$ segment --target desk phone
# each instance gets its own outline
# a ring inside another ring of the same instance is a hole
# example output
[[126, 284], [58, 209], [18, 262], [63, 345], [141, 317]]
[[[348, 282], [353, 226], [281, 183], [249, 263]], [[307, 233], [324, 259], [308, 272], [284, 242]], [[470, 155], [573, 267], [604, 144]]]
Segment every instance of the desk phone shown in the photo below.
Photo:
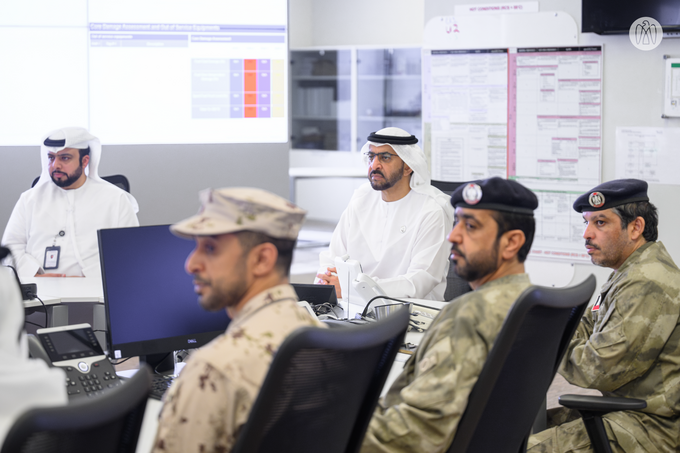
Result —
[[75, 399], [99, 395], [109, 389], [122, 384], [112, 365], [104, 353], [89, 324], [84, 324], [38, 329], [37, 335], [51, 366], [62, 368], [66, 374], [66, 385], [69, 399]]

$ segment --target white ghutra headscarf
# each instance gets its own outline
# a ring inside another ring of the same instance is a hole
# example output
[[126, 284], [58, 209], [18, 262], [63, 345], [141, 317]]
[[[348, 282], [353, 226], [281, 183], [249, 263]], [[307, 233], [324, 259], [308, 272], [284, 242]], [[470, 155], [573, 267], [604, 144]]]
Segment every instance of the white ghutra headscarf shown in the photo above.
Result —
[[[49, 170], [48, 152], [56, 153], [66, 148], [83, 149], [90, 149], [90, 160], [85, 172], [88, 178], [99, 183], [109, 184], [98, 175], [98, 167], [100, 163], [102, 150], [101, 144], [98, 138], [92, 135], [85, 129], [81, 127], [65, 127], [51, 132], [44, 137], [41, 147], [41, 159], [42, 171], [39, 179], [35, 186], [36, 187], [51, 181]], [[132, 195], [124, 191], [131, 203], [136, 214], [139, 210], [138, 203]]]
[[424, 194], [433, 198], [443, 209], [447, 218], [447, 225], [453, 225], [453, 211], [450, 201], [450, 196], [444, 193], [430, 184], [430, 173], [425, 155], [421, 148], [417, 145], [418, 139], [404, 130], [396, 127], [388, 127], [375, 132], [371, 133], [361, 150], [364, 155], [370, 151], [370, 145], [377, 146], [389, 145], [395, 152], [413, 171], [410, 181], [410, 188], [416, 192]]

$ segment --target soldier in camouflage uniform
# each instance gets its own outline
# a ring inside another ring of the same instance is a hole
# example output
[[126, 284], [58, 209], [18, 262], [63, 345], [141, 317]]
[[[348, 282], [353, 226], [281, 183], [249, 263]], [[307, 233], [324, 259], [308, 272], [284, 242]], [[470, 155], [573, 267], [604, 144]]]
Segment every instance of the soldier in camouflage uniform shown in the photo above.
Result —
[[444, 308], [431, 325], [415, 353], [406, 364], [403, 371], [376, 409], [363, 442], [361, 452], [442, 452], [449, 447], [461, 417], [467, 405], [468, 398], [510, 308], [521, 293], [531, 285], [523, 264], [533, 241], [535, 225], [533, 212], [538, 205], [536, 195], [516, 182], [497, 177], [460, 186], [452, 195], [451, 202], [455, 209], [455, 224], [448, 238], [452, 245], [451, 260], [457, 274], [469, 282], [474, 291], [457, 298]]
[[[680, 271], [662, 244], [657, 241], [657, 214], [647, 195], [647, 183], [639, 180], [617, 180], [604, 183], [578, 198], [573, 208], [583, 214], [587, 226], [584, 235], [587, 249], [593, 263], [614, 270], [603, 287], [595, 304], [584, 315], [566, 353], [559, 372], [572, 384], [601, 391], [603, 395], [636, 398], [647, 401], [647, 407], [639, 411], [612, 412], [602, 417], [613, 452], [680, 452], [680, 328], [678, 324], [680, 312]], [[561, 408], [550, 412], [551, 424], [558, 425], [529, 438], [529, 452], [593, 452], [584, 425], [577, 412]]]
[[194, 276], [194, 283], [201, 305], [208, 310], [226, 309], [232, 320], [225, 333], [192, 355], [183, 371], [166, 394], [154, 446], [154, 453], [168, 452], [189, 453], [227, 452], [231, 450], [258, 394], [274, 354], [288, 334], [300, 327], [322, 325], [298, 306], [295, 290], [287, 283], [294, 245], [305, 214], [303, 210], [277, 196], [259, 189], [231, 188], [204, 191], [201, 195], [203, 208], [199, 214], [170, 227], [174, 234], [196, 240], [196, 248], [187, 259], [186, 270]]

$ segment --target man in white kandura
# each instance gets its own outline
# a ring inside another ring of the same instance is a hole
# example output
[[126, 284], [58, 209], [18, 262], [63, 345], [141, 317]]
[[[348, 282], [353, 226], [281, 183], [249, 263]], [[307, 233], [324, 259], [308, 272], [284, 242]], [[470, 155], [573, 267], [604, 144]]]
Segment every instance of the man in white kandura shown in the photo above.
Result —
[[334, 284], [338, 297], [342, 297], [335, 267], [335, 257], [347, 255], [361, 264], [363, 272], [375, 280], [388, 296], [443, 300], [447, 276], [449, 248], [444, 239], [453, 226], [453, 213], [448, 196], [431, 185], [427, 162], [416, 137], [399, 128], [388, 127], [371, 134], [362, 149], [367, 161], [369, 182], [355, 191], [334, 232], [329, 249], [320, 254], [320, 268], [317, 277], [317, 284]]
[[140, 225], [136, 216], [138, 209], [137, 201], [130, 194], [99, 177], [98, 170], [101, 154], [101, 142], [82, 127], [69, 127], [54, 131], [45, 138], [41, 147], [42, 174], [34, 187], [22, 193], [12, 213], [2, 238], [2, 243], [12, 251], [19, 276], [23, 279], [33, 277], [95, 276], [100, 275], [97, 229], [136, 226]]
[[[13, 271], [7, 267], [0, 265], [0, 447], [7, 433], [15, 421], [23, 412], [36, 407], [67, 405], [67, 393], [65, 383], [66, 375], [62, 369], [50, 367], [42, 360], [29, 358], [26, 333], [24, 329], [25, 316], [21, 293]], [[10, 254], [8, 249], [0, 247], [0, 260]]]

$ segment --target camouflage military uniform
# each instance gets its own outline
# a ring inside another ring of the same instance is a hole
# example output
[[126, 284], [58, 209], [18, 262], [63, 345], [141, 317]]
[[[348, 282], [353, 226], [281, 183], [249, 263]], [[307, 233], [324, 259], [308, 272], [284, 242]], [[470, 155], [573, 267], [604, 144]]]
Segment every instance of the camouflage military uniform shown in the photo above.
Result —
[[[614, 452], [667, 452], [680, 451], [680, 329], [678, 325], [680, 310], [680, 271], [662, 244], [657, 242], [645, 244], [629, 256], [617, 272], [612, 273], [601, 291], [598, 310], [596, 305], [585, 313], [563, 361], [560, 372], [569, 382], [582, 387], [598, 389], [606, 396], [618, 396], [642, 399], [647, 402], [647, 409], [612, 413], [604, 415], [605, 427]], [[579, 418], [530, 437], [529, 452], [581, 452], [592, 451], [583, 423]]]
[[456, 299], [443, 309], [427, 331], [414, 356], [406, 363], [403, 371], [378, 406], [369, 425], [361, 452], [444, 452], [450, 445], [461, 417], [467, 405], [468, 398], [509, 310], [520, 294], [531, 284], [526, 274], [509, 275], [487, 283], [479, 288]]
[[247, 420], [250, 410], [268, 370], [273, 355], [286, 336], [298, 328], [308, 326], [322, 326], [319, 322], [298, 306], [295, 290], [290, 285], [281, 285], [269, 289], [252, 298], [232, 321], [225, 333], [193, 355], [166, 395], [154, 446], [154, 452], [179, 452], [183, 453], [204, 452], [228, 452], [233, 446], [240, 428]]

